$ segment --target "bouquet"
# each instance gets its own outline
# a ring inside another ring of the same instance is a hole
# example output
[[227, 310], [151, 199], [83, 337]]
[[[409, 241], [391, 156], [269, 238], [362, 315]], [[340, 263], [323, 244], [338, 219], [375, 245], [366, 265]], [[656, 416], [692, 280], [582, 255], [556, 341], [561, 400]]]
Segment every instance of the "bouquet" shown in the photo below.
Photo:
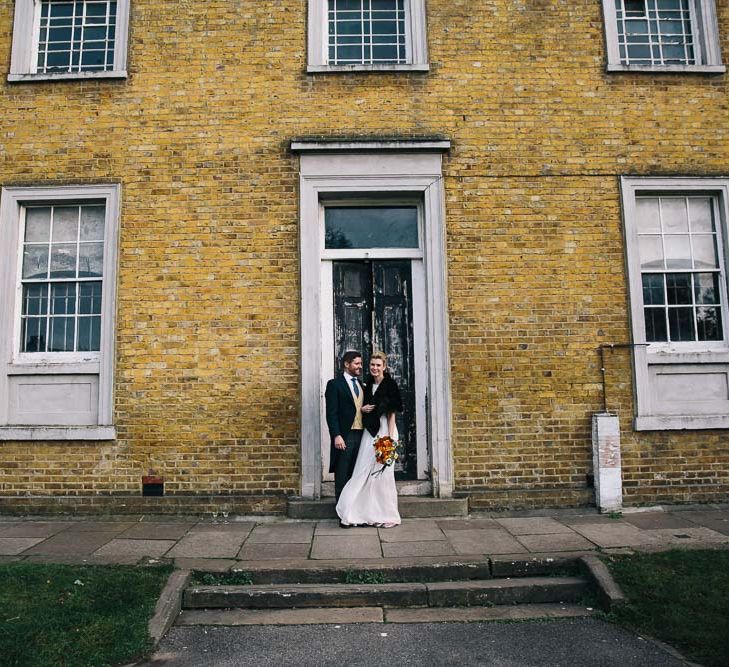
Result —
[[373, 443], [375, 450], [376, 462], [383, 466], [371, 474], [374, 476], [379, 475], [388, 467], [392, 466], [399, 457], [397, 450], [398, 442], [386, 435], [377, 438]]

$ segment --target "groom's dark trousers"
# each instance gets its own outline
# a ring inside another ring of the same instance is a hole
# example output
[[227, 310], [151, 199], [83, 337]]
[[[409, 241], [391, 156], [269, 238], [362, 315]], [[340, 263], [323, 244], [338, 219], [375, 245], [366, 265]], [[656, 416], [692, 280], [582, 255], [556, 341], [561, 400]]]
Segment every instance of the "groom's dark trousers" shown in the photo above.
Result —
[[346, 446], [346, 450], [339, 450], [336, 459], [334, 472], [335, 476], [335, 492], [336, 500], [338, 501], [343, 488], [351, 477], [356, 461], [362, 436], [363, 430], [350, 430], [344, 438]]

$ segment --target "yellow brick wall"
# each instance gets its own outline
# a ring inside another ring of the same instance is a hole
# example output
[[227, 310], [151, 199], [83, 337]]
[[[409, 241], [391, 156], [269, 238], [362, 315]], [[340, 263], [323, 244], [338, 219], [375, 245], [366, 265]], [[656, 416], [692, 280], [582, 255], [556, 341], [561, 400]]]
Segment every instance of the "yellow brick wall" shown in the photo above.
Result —
[[[115, 418], [119, 437], [115, 443], [1, 443], [0, 496], [139, 494], [141, 475], [151, 468], [165, 477], [167, 494], [241, 494], [278, 497], [299, 491], [299, 395], [298, 162], [286, 149], [292, 136], [448, 136], [454, 146], [445, 160], [450, 333], [456, 490], [472, 496], [474, 507], [576, 503], [589, 498], [585, 477], [591, 470], [590, 415], [602, 407], [598, 344], [626, 342], [630, 337], [618, 186], [619, 175], [727, 175], [729, 147], [726, 76], [606, 74], [600, 3], [593, 0], [428, 0], [429, 73], [306, 74], [306, 4], [304, 0], [132, 0], [128, 80], [0, 84], [0, 185], [118, 182], [123, 185], [116, 345]], [[729, 489], [729, 439], [721, 432], [632, 433], [632, 385], [628, 352], [616, 349], [606, 362], [609, 407], [621, 413], [626, 501], [630, 503], [725, 500]], [[8, 71], [13, 1], [0, 0], [0, 72]], [[729, 6], [718, 2], [724, 55], [729, 59]]]

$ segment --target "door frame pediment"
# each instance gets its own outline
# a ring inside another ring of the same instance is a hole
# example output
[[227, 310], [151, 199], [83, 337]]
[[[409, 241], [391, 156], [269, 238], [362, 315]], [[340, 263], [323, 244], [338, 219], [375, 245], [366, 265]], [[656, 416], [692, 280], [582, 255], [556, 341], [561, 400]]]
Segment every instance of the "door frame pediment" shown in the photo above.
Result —
[[451, 411], [446, 290], [445, 209], [442, 173], [442, 153], [450, 147], [449, 141], [344, 142], [339, 143], [292, 141], [292, 151], [300, 153], [300, 219], [299, 224], [301, 287], [301, 496], [311, 498], [321, 497], [321, 441], [329, 436], [322, 429], [323, 386], [321, 375], [322, 343], [322, 305], [321, 264], [322, 256], [320, 202], [327, 197], [353, 195], [359, 197], [393, 195], [422, 199], [424, 219], [422, 245], [424, 271], [427, 377], [427, 426], [433, 496], [451, 498], [453, 490], [453, 472], [451, 442]]

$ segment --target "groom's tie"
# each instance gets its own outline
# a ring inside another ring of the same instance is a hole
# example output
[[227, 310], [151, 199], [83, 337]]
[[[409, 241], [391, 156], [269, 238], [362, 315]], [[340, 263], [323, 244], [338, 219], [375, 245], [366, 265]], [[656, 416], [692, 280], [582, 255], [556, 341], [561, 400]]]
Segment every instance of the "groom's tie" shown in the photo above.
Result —
[[352, 378], [351, 381], [353, 385], [353, 389], [354, 391], [355, 397], [359, 397], [360, 389], [357, 381], [356, 378]]

